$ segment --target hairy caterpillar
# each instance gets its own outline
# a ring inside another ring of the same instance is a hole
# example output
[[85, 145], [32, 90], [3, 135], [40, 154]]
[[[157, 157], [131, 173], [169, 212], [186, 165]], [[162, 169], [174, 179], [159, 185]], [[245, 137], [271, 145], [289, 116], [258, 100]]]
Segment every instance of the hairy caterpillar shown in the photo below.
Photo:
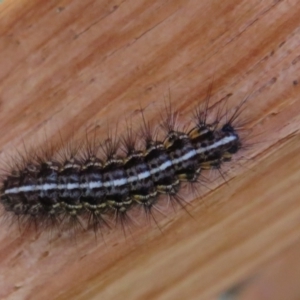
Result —
[[[126, 220], [131, 209], [136, 206], [142, 207], [147, 215], [151, 215], [160, 195], [167, 195], [169, 199], [178, 203], [183, 206], [183, 200], [178, 193], [183, 182], [201, 184], [200, 174], [202, 170], [213, 169], [219, 169], [224, 162], [230, 161], [232, 156], [242, 147], [242, 142], [236, 126], [236, 122], [241, 113], [244, 100], [228, 118], [228, 112], [222, 117], [222, 108], [213, 122], [208, 122], [209, 96], [203, 107], [196, 110], [193, 127], [185, 130], [179, 130], [176, 125], [176, 114], [170, 110], [162, 123], [166, 136], [161, 140], [144, 118], [141, 132], [144, 147], [137, 147], [137, 134], [133, 132], [131, 128], [127, 128], [127, 134], [121, 138], [111, 137], [104, 142], [98, 142], [97, 138], [87, 139], [84, 146], [72, 149], [59, 158], [51, 152], [40, 153], [36, 151], [28, 155], [15, 165], [3, 176], [0, 201], [5, 210], [17, 218], [22, 228], [32, 224], [39, 228], [46, 228], [56, 226], [79, 227], [92, 228], [96, 231], [104, 225], [109, 226], [109, 220], [115, 219], [123, 224]], [[100, 155], [101, 149], [105, 156]]]

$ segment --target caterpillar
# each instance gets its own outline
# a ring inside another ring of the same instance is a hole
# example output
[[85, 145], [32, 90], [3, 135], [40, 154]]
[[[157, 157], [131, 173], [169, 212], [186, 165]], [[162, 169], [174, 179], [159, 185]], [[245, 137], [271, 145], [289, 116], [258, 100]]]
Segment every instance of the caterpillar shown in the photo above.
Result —
[[[176, 123], [176, 114], [170, 109], [161, 125], [166, 135], [161, 140], [142, 114], [143, 120], [140, 132], [143, 142], [143, 147], [137, 147], [137, 134], [128, 126], [126, 134], [120, 137], [109, 137], [105, 142], [98, 142], [97, 137], [91, 140], [87, 138], [84, 146], [75, 148], [59, 157], [55, 156], [51, 151], [41, 153], [35, 151], [20, 160], [3, 176], [0, 191], [1, 195], [0, 201], [5, 211], [17, 219], [21, 227], [26, 227], [32, 224], [39, 228], [51, 228], [57, 226], [92, 228], [96, 232], [104, 226], [110, 227], [109, 220], [113, 218], [123, 224], [126, 220], [129, 212], [135, 207], [142, 207], [147, 215], [152, 215], [152, 209], [156, 207], [159, 197], [164, 195], [183, 206], [184, 201], [178, 194], [183, 183], [201, 184], [201, 174], [203, 170], [220, 169], [223, 163], [230, 161], [233, 155], [239, 151], [243, 145], [236, 123], [241, 113], [245, 101], [242, 101], [228, 118], [228, 111], [223, 117], [220, 109], [217, 118], [212, 122], [208, 122], [209, 96], [203, 106], [196, 109], [194, 116], [194, 125], [189, 129], [179, 129]], [[105, 153], [101, 157], [100, 152]]]

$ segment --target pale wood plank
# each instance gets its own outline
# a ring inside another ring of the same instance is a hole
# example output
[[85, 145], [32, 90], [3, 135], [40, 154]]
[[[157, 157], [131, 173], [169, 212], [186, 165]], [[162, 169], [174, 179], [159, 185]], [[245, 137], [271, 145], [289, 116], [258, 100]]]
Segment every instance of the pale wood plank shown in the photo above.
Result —
[[176, 213], [169, 209], [170, 219], [161, 218], [160, 224], [163, 234], [153, 225], [133, 229], [132, 236], [125, 239], [120, 229], [105, 235], [105, 242], [95, 243], [92, 232], [78, 237], [76, 244], [66, 238], [54, 238], [50, 244], [48, 235], [37, 236], [33, 234], [20, 237], [17, 228], [2, 225], [1, 233], [0, 264], [1, 268], [0, 295], [3, 299], [187, 299], [215, 299], [216, 295], [247, 278], [253, 276], [274, 260], [282, 258], [299, 244], [300, 209], [299, 194], [299, 134], [300, 123], [299, 78], [300, 36], [299, 25], [300, 5], [298, 1], [245, 0], [211, 1], [184, 0], [158, 1], [14, 1], [4, 0], [0, 5], [0, 101], [1, 155], [2, 159], [16, 148], [23, 150], [22, 143], [45, 146], [45, 130], [48, 140], [59, 141], [59, 132], [68, 140], [74, 130], [78, 139], [97, 123], [100, 127], [97, 133], [105, 138], [108, 123], [113, 127], [119, 121], [118, 132], [122, 134], [125, 116], [138, 128], [140, 123], [139, 106], [146, 107], [146, 117], [153, 123], [157, 122], [165, 99], [170, 93], [174, 108], [180, 110], [182, 120], [188, 120], [195, 105], [205, 98], [209, 84], [213, 81], [212, 104], [231, 93], [229, 105], [234, 107], [247, 95], [252, 93], [243, 115], [252, 131], [251, 147], [240, 154], [251, 160], [228, 164], [228, 186], [220, 179], [209, 185], [211, 192], [202, 187], [203, 198], [191, 195], [193, 220], [184, 210]]

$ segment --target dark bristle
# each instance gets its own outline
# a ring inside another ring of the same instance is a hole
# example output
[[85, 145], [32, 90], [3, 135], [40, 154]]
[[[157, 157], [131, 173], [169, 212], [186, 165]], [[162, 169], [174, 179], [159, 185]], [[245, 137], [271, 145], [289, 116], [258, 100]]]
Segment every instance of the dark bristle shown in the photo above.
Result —
[[226, 124], [220, 129], [224, 132], [233, 133], [235, 133], [235, 130], [233, 126], [229, 123]]
[[104, 154], [106, 160], [108, 161], [114, 158], [115, 158], [116, 155], [118, 151], [120, 142], [119, 139], [110, 137], [108, 137], [101, 145], [102, 150]]
[[163, 129], [166, 134], [168, 134], [171, 132], [177, 131], [179, 130], [178, 125], [178, 112], [174, 111], [174, 110], [170, 101], [170, 97], [169, 96], [169, 101], [167, 104], [165, 101], [164, 109], [160, 114], [160, 120], [161, 118], [160, 125], [162, 129]]
[[135, 134], [131, 126], [129, 128], [127, 125], [126, 133], [121, 138], [121, 142], [123, 146], [123, 152], [124, 152], [126, 156], [130, 156], [132, 154], [136, 152], [137, 136], [137, 134]]

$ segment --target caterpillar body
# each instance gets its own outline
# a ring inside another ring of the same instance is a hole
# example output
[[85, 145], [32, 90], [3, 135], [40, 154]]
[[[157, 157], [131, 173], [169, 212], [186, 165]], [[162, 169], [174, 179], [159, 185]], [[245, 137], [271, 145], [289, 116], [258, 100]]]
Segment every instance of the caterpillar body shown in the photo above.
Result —
[[[127, 212], [136, 206], [142, 206], [148, 215], [156, 204], [160, 195], [165, 195], [181, 203], [178, 193], [183, 182], [193, 183], [202, 182], [199, 177], [203, 169], [219, 169], [224, 161], [230, 161], [232, 156], [242, 147], [242, 142], [235, 123], [241, 112], [241, 108], [245, 101], [241, 102], [228, 120], [223, 121], [223, 116], [211, 123], [207, 122], [208, 99], [204, 108], [196, 111], [195, 125], [190, 130], [180, 130], [176, 127], [175, 114], [170, 111], [163, 125], [167, 134], [163, 140], [157, 138], [144, 118], [141, 132], [143, 137], [144, 149], [138, 149], [136, 145], [136, 136], [131, 129], [127, 129], [127, 134], [120, 139], [109, 139], [103, 143], [97, 143], [96, 139], [86, 144], [83, 151], [72, 151], [62, 159], [57, 159], [52, 154], [40, 155], [36, 152], [17, 164], [3, 177], [0, 202], [4, 207], [5, 211], [9, 212], [20, 221], [23, 227], [30, 224], [45, 228], [53, 225], [85, 223], [84, 227], [92, 228], [96, 231], [104, 225], [108, 225], [107, 220], [112, 216], [118, 220], [126, 220]], [[120, 142], [123, 146], [125, 155], [119, 155]], [[99, 154], [100, 149], [104, 150], [105, 158], [101, 158]]]

